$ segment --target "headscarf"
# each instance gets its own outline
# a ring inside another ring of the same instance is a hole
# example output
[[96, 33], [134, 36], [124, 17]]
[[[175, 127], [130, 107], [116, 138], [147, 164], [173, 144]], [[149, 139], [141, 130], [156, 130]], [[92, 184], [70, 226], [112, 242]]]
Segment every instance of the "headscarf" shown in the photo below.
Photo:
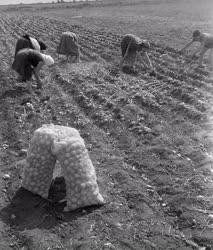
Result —
[[34, 49], [40, 51], [40, 46], [38, 42], [35, 38], [30, 37], [30, 40], [32, 45]]
[[46, 50], [47, 48], [46, 44], [43, 42], [38, 40], [38, 42], [40, 46], [40, 50]]
[[54, 64], [54, 59], [49, 55], [41, 54], [44, 62], [45, 64], [45, 65], [49, 66]]
[[142, 47], [146, 49], [150, 49], [150, 43], [146, 40], [142, 40], [141, 45]]
[[201, 33], [199, 30], [195, 30], [193, 33], [193, 39], [195, 39], [199, 37], [200, 37]]

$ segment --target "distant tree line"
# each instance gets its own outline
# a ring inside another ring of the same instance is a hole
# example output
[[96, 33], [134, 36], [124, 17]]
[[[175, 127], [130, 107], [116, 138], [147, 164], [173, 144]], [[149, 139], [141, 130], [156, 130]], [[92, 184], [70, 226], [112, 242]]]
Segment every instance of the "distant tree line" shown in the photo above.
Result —
[[[86, 2], [90, 0], [81, 0], [75, 1], [77, 0], [72, 0], [69, 2], [73, 2], [73, 3], [77, 2], [86, 1]], [[66, 1], [62, 0], [57, 0], [57, 3], [64, 3]], [[52, 3], [55, 3], [53, 0]], [[97, 0], [92, 0], [95, 1]], [[68, 2], [67, 0], [66, 2]]]

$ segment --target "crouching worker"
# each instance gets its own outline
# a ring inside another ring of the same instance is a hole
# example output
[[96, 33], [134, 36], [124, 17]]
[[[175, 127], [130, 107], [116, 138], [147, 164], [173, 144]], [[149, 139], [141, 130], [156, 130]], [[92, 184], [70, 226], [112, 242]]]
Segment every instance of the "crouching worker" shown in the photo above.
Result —
[[60, 42], [57, 48], [56, 52], [61, 55], [65, 55], [67, 58], [67, 62], [75, 63], [80, 62], [80, 50], [78, 42], [78, 39], [75, 33], [71, 32], [64, 32], [61, 37]]
[[210, 65], [211, 70], [213, 67], [212, 55], [213, 43], [213, 34], [205, 33], [200, 32], [199, 30], [195, 30], [193, 33], [192, 40], [184, 46], [184, 48], [179, 51], [182, 52], [187, 48], [193, 44], [195, 42], [199, 42], [200, 44], [199, 48], [193, 53], [192, 58], [199, 52], [199, 62], [198, 66], [202, 66], [202, 63], [204, 55], [209, 49], [210, 51], [209, 57]]
[[40, 51], [46, 50], [47, 48], [46, 44], [44, 42], [40, 41], [37, 39], [32, 37], [27, 34], [24, 35], [18, 39], [16, 44], [15, 51], [15, 56], [21, 49], [28, 48]]
[[137, 57], [144, 67], [149, 68], [154, 72], [153, 67], [148, 55], [147, 52], [150, 48], [150, 44], [146, 40], [142, 40], [138, 37], [134, 35], [130, 34], [126, 34], [123, 38], [121, 42], [121, 47], [122, 57], [120, 63], [120, 69], [124, 68], [123, 67], [124, 62], [126, 62], [130, 68], [131, 69], [133, 69], [136, 58]]
[[15, 59], [12, 65], [12, 67], [19, 75], [18, 80], [26, 82], [27, 80], [28, 85], [28, 89], [31, 93], [32, 91], [32, 87], [30, 81], [32, 77], [32, 75], [34, 75], [37, 82], [37, 86], [38, 88], [42, 88], [42, 83], [39, 77], [39, 72], [44, 65], [45, 65], [49, 66], [54, 64], [54, 61], [52, 57], [48, 55], [43, 54], [38, 51], [31, 49], [22, 49], [16, 54]]

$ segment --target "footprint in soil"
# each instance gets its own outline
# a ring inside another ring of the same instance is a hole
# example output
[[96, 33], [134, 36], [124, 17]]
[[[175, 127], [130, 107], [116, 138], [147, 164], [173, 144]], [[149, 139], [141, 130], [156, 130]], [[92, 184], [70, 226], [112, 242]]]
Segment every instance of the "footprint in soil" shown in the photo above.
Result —
[[109, 73], [110, 75], [116, 77], [117, 75], [118, 77], [120, 72], [118, 67], [113, 67], [109, 69]]
[[153, 69], [149, 74], [150, 76], [154, 76], [154, 77], [158, 76], [158, 75]]
[[5, 98], [9, 97], [14, 98], [19, 97], [25, 94], [26, 93], [28, 93], [29, 95], [29, 93], [28, 89], [22, 86], [14, 86], [14, 88], [12, 89], [7, 90], [2, 94], [1, 98]]
[[136, 76], [138, 75], [138, 71], [137, 71], [133, 69], [128, 66], [123, 66], [122, 70], [124, 73]]

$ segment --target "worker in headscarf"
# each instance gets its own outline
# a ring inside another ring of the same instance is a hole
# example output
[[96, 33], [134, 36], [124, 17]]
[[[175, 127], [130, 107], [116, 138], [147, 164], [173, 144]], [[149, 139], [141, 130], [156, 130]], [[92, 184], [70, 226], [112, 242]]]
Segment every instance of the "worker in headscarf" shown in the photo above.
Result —
[[17, 44], [16, 42], [15, 55], [16, 55], [18, 51], [25, 48], [29, 48], [40, 51], [46, 50], [47, 48], [46, 44], [44, 42], [40, 41], [37, 39], [32, 37], [27, 34], [24, 35], [18, 39]]
[[131, 69], [133, 69], [136, 58], [137, 57], [144, 67], [150, 68], [153, 72], [153, 67], [148, 55], [147, 52], [150, 48], [150, 45], [148, 41], [140, 39], [140, 38], [132, 34], [126, 34], [122, 39], [121, 43], [121, 47], [122, 57], [120, 61], [120, 68], [122, 69], [124, 62], [126, 62], [130, 68]]
[[16, 54], [15, 59], [12, 65], [12, 67], [19, 75], [18, 81], [19, 80], [25, 82], [27, 81], [29, 91], [32, 92], [32, 87], [30, 81], [33, 75], [34, 75], [37, 82], [37, 88], [42, 88], [42, 83], [39, 77], [39, 72], [44, 65], [45, 65], [49, 66], [54, 64], [54, 62], [53, 58], [49, 55], [42, 54], [41, 52], [31, 49], [27, 48], [21, 50]]
[[204, 55], [209, 49], [210, 51], [209, 58], [211, 69], [213, 66], [212, 58], [213, 40], [213, 34], [207, 33], [202, 33], [201, 31], [197, 30], [193, 31], [192, 40], [184, 46], [184, 48], [179, 52], [182, 52], [187, 48], [193, 44], [195, 42], [199, 42], [200, 44], [199, 48], [193, 53], [192, 58], [199, 52], [199, 61], [198, 66], [202, 66], [202, 63]]
[[72, 32], [63, 32], [59, 44], [57, 48], [57, 53], [62, 55], [66, 55], [67, 59], [67, 61], [72, 62], [80, 62], [80, 50], [78, 40], [78, 38], [76, 34]]

